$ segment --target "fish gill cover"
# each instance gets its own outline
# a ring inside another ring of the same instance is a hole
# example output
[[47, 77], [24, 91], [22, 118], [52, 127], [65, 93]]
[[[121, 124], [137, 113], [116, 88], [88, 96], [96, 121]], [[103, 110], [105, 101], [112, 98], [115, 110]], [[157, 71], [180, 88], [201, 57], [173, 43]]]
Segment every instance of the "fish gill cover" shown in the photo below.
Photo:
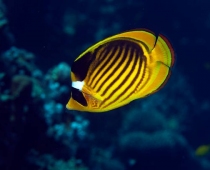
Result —
[[[209, 1], [169, 1], [136, 1], [132, 0], [120, 1], [106, 0], [98, 1], [94, 0], [84, 1], [57, 1], [53, 0], [43, 1], [9, 0], [5, 1], [0, 0], [0, 133], [0, 169], [5, 170], [21, 169], [69, 170], [143, 170], [157, 169], [202, 170], [210, 169], [210, 155], [208, 150], [210, 142], [209, 129], [210, 112], [209, 89], [210, 68], [208, 40], [210, 35], [209, 31], [210, 25]], [[65, 106], [71, 92], [70, 71], [70, 65], [79, 54], [89, 46], [108, 36], [135, 28], [148, 28], [157, 33], [162, 33], [167, 36], [174, 47], [177, 58], [170, 80], [164, 88], [152, 96], [135, 101], [128, 105], [112, 111], [100, 114], [82, 113], [74, 111], [66, 111]]]

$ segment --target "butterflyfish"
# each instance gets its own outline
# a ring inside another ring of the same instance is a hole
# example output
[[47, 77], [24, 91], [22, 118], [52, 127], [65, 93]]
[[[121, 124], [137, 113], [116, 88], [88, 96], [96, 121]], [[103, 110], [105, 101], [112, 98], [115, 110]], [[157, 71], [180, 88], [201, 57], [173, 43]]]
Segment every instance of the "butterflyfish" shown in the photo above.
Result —
[[172, 67], [174, 63], [174, 51], [169, 41], [161, 34], [157, 36], [152, 32], [148, 30], [142, 30], [127, 31], [107, 38], [90, 47], [75, 59], [71, 68], [71, 75], [72, 85], [71, 96], [66, 106], [70, 110], [93, 112], [102, 112], [109, 111], [127, 104], [134, 100], [148, 96], [158, 91], [167, 81], [170, 75]]

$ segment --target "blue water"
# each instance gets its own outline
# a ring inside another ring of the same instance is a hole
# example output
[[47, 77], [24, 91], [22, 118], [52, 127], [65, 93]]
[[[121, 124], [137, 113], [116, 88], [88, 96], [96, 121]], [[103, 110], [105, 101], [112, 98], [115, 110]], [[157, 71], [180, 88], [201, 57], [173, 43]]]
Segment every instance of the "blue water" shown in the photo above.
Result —
[[[210, 50], [209, 46], [210, 32], [210, 2], [206, 0], [179, 0], [173, 1], [161, 0], [157, 1], [153, 0], [99, 0], [82, 0], [74, 1], [38, 0], [34, 1], [22, 0], [0, 0], [0, 7], [0, 97], [0, 169], [10, 170], [17, 169], [44, 169], [48, 170], [55, 169], [123, 170], [178, 169], [205, 170], [210, 168], [210, 158], [208, 152], [202, 157], [195, 156], [195, 151], [198, 146], [210, 143], [209, 129], [210, 113], [210, 84]], [[71, 93], [70, 67], [75, 58], [89, 46], [110, 35], [137, 28], [145, 28], [151, 30], [156, 34], [160, 33], [166, 36], [172, 44], [176, 59], [170, 80], [162, 90], [153, 96], [133, 102], [127, 106], [105, 113], [96, 114], [67, 111], [65, 107]]]

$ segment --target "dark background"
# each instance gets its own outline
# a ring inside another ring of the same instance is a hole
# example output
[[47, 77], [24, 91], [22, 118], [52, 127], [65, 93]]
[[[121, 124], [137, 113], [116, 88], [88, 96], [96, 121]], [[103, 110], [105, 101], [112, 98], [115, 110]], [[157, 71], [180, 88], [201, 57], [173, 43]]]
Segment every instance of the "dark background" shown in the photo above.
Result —
[[[195, 149], [200, 145], [210, 143], [209, 132], [209, 123], [210, 69], [210, 49], [209, 45], [210, 33], [210, 4], [209, 0], [178, 0], [174, 1], [164, 0], [128, 0], [124, 1], [120, 0], [74, 0], [76, 1], [66, 0], [61, 1], [55, 0], [5, 0], [6, 12], [6, 16], [9, 22], [8, 28], [14, 39], [8, 43], [3, 40], [0, 43], [6, 52], [12, 45], [31, 52], [35, 54], [35, 65], [46, 74], [53, 67], [61, 62], [66, 62], [70, 65], [79, 54], [89, 46], [108, 36], [127, 30], [139, 28], [145, 28], [154, 32], [158, 35], [160, 33], [166, 36], [172, 44], [175, 52], [175, 65], [172, 71], [172, 77], [166, 86], [160, 93], [160, 99], [156, 100], [157, 104], [152, 105], [153, 99], [149, 99], [147, 105], [151, 106], [151, 112], [155, 112], [166, 103], [166, 111], [161, 110], [166, 118], [171, 116], [176, 118], [180, 124], [187, 127], [185, 131], [177, 130], [176, 133], [183, 136], [189, 143], [185, 149], [181, 148], [181, 153], [176, 155], [184, 155], [182, 151], [189, 147]], [[3, 142], [6, 141], [10, 150], [16, 154], [12, 161], [8, 156], [8, 163], [15, 162], [21, 167], [22, 162], [26, 162], [27, 153], [34, 147], [44, 153], [52, 153], [54, 148], [62, 148], [59, 154], [58, 158], [70, 158], [62, 151], [67, 148], [52, 142], [52, 139], [47, 139], [45, 131], [48, 128], [43, 117], [39, 129], [35, 128], [40, 120], [37, 116], [38, 114], [47, 115], [43, 109], [42, 105], [46, 105], [48, 99], [65, 105], [69, 93], [62, 98], [50, 97], [46, 99], [42, 99], [42, 104], [33, 104], [25, 100], [24, 96], [20, 96], [21, 102], [21, 107], [26, 103], [31, 109], [27, 121], [23, 121], [21, 113], [18, 120], [15, 125], [10, 122], [2, 121], [0, 123], [4, 130], [4, 134], [8, 134]], [[117, 136], [120, 132], [112, 130], [114, 126], [122, 131], [122, 122], [126, 122], [126, 116], [117, 112], [127, 111], [123, 107], [122, 110], [117, 110], [107, 114], [96, 117], [92, 114], [82, 114], [84, 119], [90, 120], [90, 139], [92, 134], [95, 134], [97, 140], [91, 139], [92, 146], [100, 147], [103, 146], [107, 150], [106, 146], [115, 147], [114, 139], [121, 141], [121, 138]], [[78, 154], [81, 159], [86, 156], [93, 155], [88, 146], [78, 144]], [[1, 88], [8, 92], [10, 82], [14, 75], [7, 74], [8, 69], [5, 73], [7, 83]], [[22, 131], [16, 133], [15, 141], [9, 141], [11, 135], [13, 131], [12, 127], [20, 127], [22, 126]], [[63, 113], [65, 118], [57, 120], [51, 125], [52, 127], [66, 119], [66, 109]], [[157, 157], [150, 159], [150, 154], [145, 160], [154, 161], [162, 151], [155, 151]], [[2, 117], [13, 113], [12, 108], [9, 108]], [[69, 87], [70, 79], [60, 83]], [[177, 164], [183, 166], [182, 157], [179, 157]], [[133, 105], [127, 106], [128, 110], [135, 106], [135, 101]], [[178, 117], [183, 114], [184, 123]], [[195, 165], [184, 160], [186, 164], [193, 166]], [[135, 119], [139, 117], [138, 113], [132, 117]], [[49, 146], [45, 148], [42, 146], [42, 142]], [[113, 151], [116, 157], [122, 155]], [[7, 148], [2, 145], [6, 153], [8, 152]], [[46, 80], [39, 78], [47, 85]], [[19, 114], [19, 110], [17, 109], [14, 114]], [[5, 103], [10, 107], [13, 103]], [[128, 132], [133, 134], [133, 128]], [[40, 142], [36, 143], [37, 136]], [[141, 128], [141, 123], [136, 122]], [[70, 115], [75, 119], [76, 115]], [[114, 133], [110, 138], [110, 132]], [[140, 154], [133, 152], [128, 154], [136, 154]], [[134, 107], [135, 112], [139, 111]], [[188, 89], [192, 97], [188, 94]], [[163, 101], [163, 103], [158, 103], [158, 101]], [[35, 109], [40, 107], [40, 111]], [[19, 158], [19, 153], [23, 156]], [[46, 91], [53, 92], [48, 89]], [[15, 143], [14, 147], [10, 148]]]
[[[145, 28], [150, 29], [156, 33], [162, 33], [168, 37], [172, 43], [175, 50], [176, 58], [176, 63], [175, 68], [183, 71], [188, 79], [193, 88], [197, 98], [200, 100], [208, 99], [210, 92], [209, 88], [210, 76], [210, 70], [209, 66], [210, 62], [209, 55], [210, 21], [209, 4], [209, 0], [201, 0], [170, 1], [164, 0], [154, 1], [150, 0], [144, 1], [128, 1], [120, 2], [114, 1], [110, 3], [103, 1], [98, 2], [88, 1], [69, 1], [65, 0], [61, 2], [50, 0], [41, 1], [41, 0], [34, 1], [20, 0], [22, 1], [8, 0], [5, 3], [8, 9], [8, 16], [10, 28], [16, 39], [15, 45], [19, 47], [24, 48], [33, 52], [37, 55], [37, 63], [44, 69], [48, 68], [56, 64], [60, 61], [64, 61], [71, 63], [84, 49], [84, 44], [92, 44], [98, 41], [94, 36], [101, 21], [104, 21], [104, 28], [108, 30], [101, 38], [105, 38], [118, 32], [136, 28]], [[80, 13], [87, 17], [81, 22], [75, 25], [75, 34], [68, 36], [63, 31], [63, 18], [67, 10], [75, 14]], [[115, 12], [110, 14], [104, 14], [100, 12], [100, 8], [105, 8], [110, 5], [116, 6]], [[120, 26], [118, 30], [110, 30], [108, 25], [118, 23]]]

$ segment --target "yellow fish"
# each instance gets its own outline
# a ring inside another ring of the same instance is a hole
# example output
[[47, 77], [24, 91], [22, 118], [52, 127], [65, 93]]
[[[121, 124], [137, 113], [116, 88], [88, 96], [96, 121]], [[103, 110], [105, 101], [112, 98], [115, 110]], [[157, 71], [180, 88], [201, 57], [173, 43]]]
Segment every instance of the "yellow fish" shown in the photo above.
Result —
[[195, 151], [195, 155], [201, 157], [201, 156], [205, 156], [205, 155], [209, 154], [210, 150], [210, 145], [202, 145], [198, 147]]
[[142, 98], [151, 94], [159, 90], [166, 82], [170, 75], [170, 69], [174, 63], [174, 52], [172, 47], [168, 40], [162, 35], [156, 37], [154, 33], [148, 30], [134, 30], [115, 35], [107, 38], [90, 47], [75, 59], [72, 65], [71, 70], [72, 87], [71, 96], [66, 106], [68, 110], [73, 110], [93, 112], [103, 112], [115, 109], [127, 104], [136, 99]]

